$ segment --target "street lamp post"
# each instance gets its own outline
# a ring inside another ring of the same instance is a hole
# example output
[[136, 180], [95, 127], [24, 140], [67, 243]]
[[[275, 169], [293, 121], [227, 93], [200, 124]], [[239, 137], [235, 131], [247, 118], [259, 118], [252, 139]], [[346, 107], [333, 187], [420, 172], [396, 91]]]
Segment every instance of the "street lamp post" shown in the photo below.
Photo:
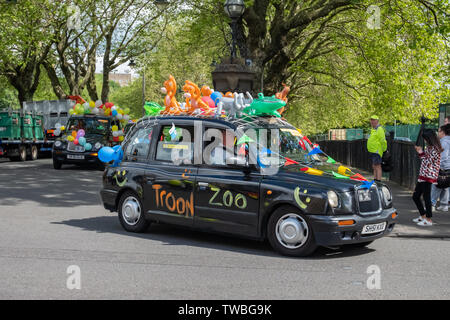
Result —
[[230, 25], [232, 32], [232, 36], [231, 55], [232, 59], [235, 59], [237, 55], [236, 51], [237, 41], [237, 22], [244, 12], [245, 8], [245, 5], [243, 0], [226, 0], [224, 4], [224, 7], [225, 11], [232, 21]]

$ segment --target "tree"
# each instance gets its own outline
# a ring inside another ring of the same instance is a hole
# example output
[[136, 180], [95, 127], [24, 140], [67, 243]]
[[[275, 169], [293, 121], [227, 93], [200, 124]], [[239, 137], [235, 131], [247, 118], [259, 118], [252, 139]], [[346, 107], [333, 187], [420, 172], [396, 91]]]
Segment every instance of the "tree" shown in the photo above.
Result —
[[25, 101], [32, 100], [34, 94], [37, 89], [41, 72], [41, 65], [49, 52], [51, 44], [51, 36], [47, 31], [52, 19], [46, 12], [56, 12], [58, 9], [57, 3], [49, 0], [24, 0], [14, 3], [0, 2], [0, 33], [2, 37], [0, 44], [0, 74], [6, 77], [11, 85], [17, 90], [18, 98], [20, 104]]

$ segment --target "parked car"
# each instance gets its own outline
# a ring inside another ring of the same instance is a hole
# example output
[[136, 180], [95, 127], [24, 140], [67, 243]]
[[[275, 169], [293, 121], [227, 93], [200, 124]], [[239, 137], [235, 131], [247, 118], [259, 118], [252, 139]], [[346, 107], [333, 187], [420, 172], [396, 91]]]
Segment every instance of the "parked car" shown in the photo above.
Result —
[[[120, 129], [120, 122], [106, 116], [88, 115], [74, 115], [69, 118], [65, 131], [61, 136], [57, 138], [53, 146], [52, 155], [54, 169], [61, 169], [63, 164], [89, 164], [96, 165], [100, 167], [104, 166], [102, 162], [98, 159], [98, 151], [104, 146], [111, 146], [117, 144], [113, 141], [112, 126], [117, 125]], [[92, 146], [92, 150], [87, 150], [83, 145], [76, 145], [72, 142], [67, 141], [67, 136], [80, 129], [84, 129], [86, 142]]]
[[[332, 176], [307, 174], [305, 168], [313, 167], [323, 170], [332, 170], [337, 164], [328, 163], [318, 155], [308, 155], [313, 148], [295, 127], [280, 118], [258, 118], [250, 121], [178, 116], [141, 119], [127, 136], [122, 146], [124, 154], [122, 162], [116, 167], [108, 166], [104, 172], [101, 196], [105, 209], [117, 212], [122, 227], [129, 232], [144, 232], [151, 223], [163, 223], [260, 240], [268, 239], [272, 247], [282, 254], [292, 256], [308, 256], [319, 246], [333, 247], [349, 244], [364, 246], [393, 231], [397, 214], [392, 202], [392, 195], [388, 187], [381, 183], [375, 183], [365, 190], [363, 182], [349, 179], [338, 179]], [[280, 136], [278, 160], [274, 151], [272, 161], [256, 153], [250, 144], [256, 139], [242, 133], [252, 128], [259, 137], [270, 130], [269, 140], [274, 143], [276, 135]], [[207, 137], [213, 128], [225, 139], [225, 145]], [[267, 171], [268, 167], [277, 169], [272, 172]]]

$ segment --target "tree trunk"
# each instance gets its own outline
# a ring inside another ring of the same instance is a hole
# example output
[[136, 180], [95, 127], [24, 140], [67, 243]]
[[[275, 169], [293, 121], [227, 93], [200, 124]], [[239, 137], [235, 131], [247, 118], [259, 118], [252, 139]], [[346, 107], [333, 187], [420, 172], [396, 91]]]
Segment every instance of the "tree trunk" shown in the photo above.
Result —
[[43, 64], [47, 72], [47, 74], [51, 82], [53, 90], [56, 96], [60, 99], [65, 99], [67, 96], [63, 89], [58, 77], [57, 76], [54, 66], [48, 61], [44, 61]]

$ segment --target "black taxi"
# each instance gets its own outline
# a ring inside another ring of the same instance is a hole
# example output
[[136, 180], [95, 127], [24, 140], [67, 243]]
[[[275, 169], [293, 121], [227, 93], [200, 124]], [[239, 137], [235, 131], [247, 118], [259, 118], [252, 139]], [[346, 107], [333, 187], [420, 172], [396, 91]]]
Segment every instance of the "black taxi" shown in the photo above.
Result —
[[[114, 140], [113, 133], [111, 128], [115, 125], [120, 127], [120, 122], [111, 118], [112, 117], [93, 115], [88, 114], [86, 115], [74, 115], [70, 117], [67, 123], [65, 131], [58, 137], [53, 145], [52, 153], [53, 165], [55, 169], [61, 169], [63, 164], [94, 165], [101, 167], [105, 166], [98, 158], [98, 151], [104, 146], [111, 146], [117, 144]], [[82, 129], [85, 132], [84, 138], [87, 144], [82, 145], [66, 140], [72, 133]]]
[[339, 174], [341, 166], [323, 155], [313, 152], [314, 146], [292, 125], [280, 118], [254, 117], [250, 119], [230, 119], [182, 116], [146, 117], [138, 121], [128, 133], [122, 145], [123, 157], [119, 165], [106, 167], [103, 177], [103, 187], [100, 193], [104, 208], [112, 212], [118, 212], [119, 220], [124, 229], [130, 232], [144, 232], [151, 223], [163, 223], [260, 240], [268, 239], [272, 247], [281, 254], [293, 256], [308, 256], [319, 246], [333, 247], [349, 244], [364, 246], [393, 231], [397, 214], [392, 202], [391, 190], [385, 184], [350, 179], [344, 174]]

